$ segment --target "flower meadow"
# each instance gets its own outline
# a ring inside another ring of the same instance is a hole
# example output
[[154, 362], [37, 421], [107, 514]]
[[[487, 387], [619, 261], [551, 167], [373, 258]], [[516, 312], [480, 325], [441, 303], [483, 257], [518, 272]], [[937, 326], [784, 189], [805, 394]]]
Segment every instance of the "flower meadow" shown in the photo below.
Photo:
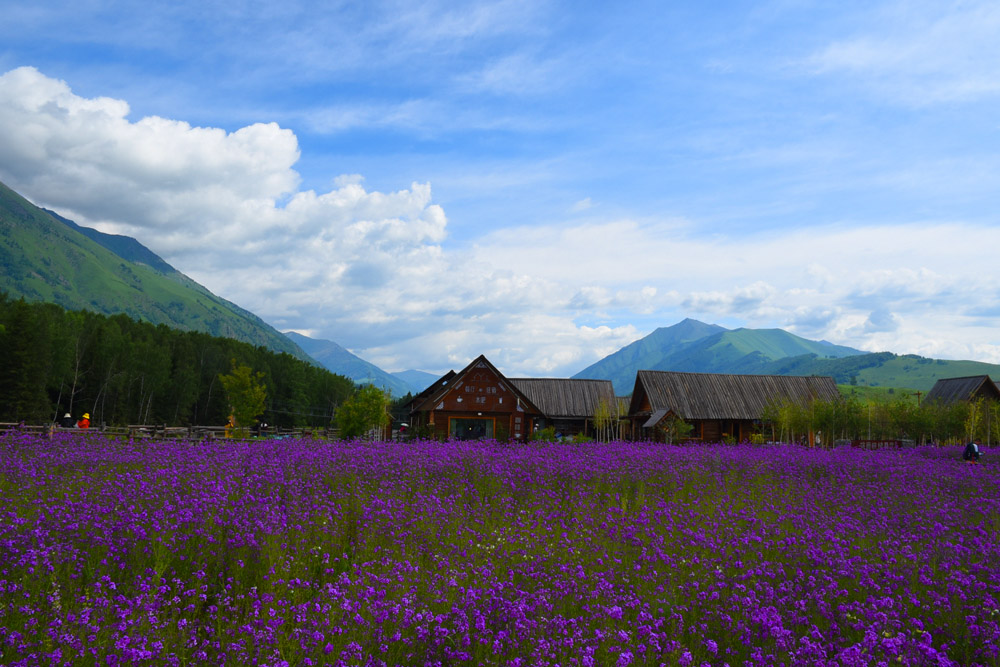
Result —
[[963, 464], [954, 448], [897, 451], [813, 450], [795, 447], [669, 447], [647, 443], [507, 444], [493, 442], [139, 441], [11, 433], [0, 438], [0, 664], [7, 666], [148, 664], [163, 665], [679, 665], [1000, 665], [1000, 466]]

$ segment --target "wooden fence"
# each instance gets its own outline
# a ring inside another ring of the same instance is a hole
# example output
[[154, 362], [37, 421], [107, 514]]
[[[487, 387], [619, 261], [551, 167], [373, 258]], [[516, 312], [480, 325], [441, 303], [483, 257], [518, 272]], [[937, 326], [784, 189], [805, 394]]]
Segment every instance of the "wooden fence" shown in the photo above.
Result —
[[[0, 422], [0, 434], [11, 432], [42, 433], [72, 433], [84, 436], [95, 434], [132, 438], [206, 440], [225, 439], [236, 434], [229, 433], [226, 426], [171, 426], [164, 424], [144, 425], [108, 426], [92, 425], [89, 429], [63, 428], [52, 425], [31, 425], [20, 423]], [[285, 428], [269, 427], [259, 433], [254, 433], [249, 437], [262, 439], [283, 438], [311, 438], [327, 440], [335, 440], [339, 438], [338, 429], [304, 428], [289, 429]]]

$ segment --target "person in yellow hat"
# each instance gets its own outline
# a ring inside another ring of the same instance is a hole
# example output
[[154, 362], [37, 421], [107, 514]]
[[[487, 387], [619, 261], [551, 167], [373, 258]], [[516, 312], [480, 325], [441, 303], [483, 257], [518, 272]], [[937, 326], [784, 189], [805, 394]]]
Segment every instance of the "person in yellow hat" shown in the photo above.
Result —
[[86, 429], [90, 427], [90, 417], [89, 413], [84, 413], [81, 419], [77, 423], [77, 428]]

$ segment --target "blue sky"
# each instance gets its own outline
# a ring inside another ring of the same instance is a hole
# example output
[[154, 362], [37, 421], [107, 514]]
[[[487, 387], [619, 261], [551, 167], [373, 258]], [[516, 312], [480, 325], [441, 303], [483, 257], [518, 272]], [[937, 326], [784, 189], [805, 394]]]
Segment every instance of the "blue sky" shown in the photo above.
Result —
[[567, 376], [651, 331], [689, 317], [730, 327], [777, 328], [858, 348], [1000, 362], [997, 204], [1000, 197], [1000, 6], [987, 2], [624, 2], [369, 2], [363, 3], [133, 2], [0, 2], [0, 179], [35, 202], [105, 231], [133, 235], [179, 269], [277, 327], [336, 341], [387, 370], [446, 371], [483, 352], [508, 375]]

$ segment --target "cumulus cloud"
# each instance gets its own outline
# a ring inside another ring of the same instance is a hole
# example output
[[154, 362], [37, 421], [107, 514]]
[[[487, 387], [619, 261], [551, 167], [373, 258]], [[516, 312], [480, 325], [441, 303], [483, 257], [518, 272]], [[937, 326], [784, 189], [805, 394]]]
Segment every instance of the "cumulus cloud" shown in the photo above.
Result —
[[[647, 322], [646, 332], [689, 315], [728, 326], [782, 327], [801, 335], [874, 351], [883, 350], [961, 358], [1000, 361], [1000, 337], [970, 325], [981, 314], [991, 322], [995, 291], [990, 274], [981, 270], [992, 263], [993, 248], [1000, 247], [1000, 228], [968, 223], [914, 223], [889, 225], [812, 227], [789, 233], [723, 238], [698, 234], [693, 226], [676, 223], [642, 224], [636, 221], [618, 220], [546, 227], [508, 229], [495, 232], [476, 251], [476, 257], [493, 257], [515, 272], [543, 276], [566, 287], [568, 309], [594, 310], [611, 323], [626, 318], [633, 322]], [[614, 298], [617, 294], [638, 293], [642, 285], [657, 288], [644, 299], [654, 318], [647, 319], [635, 305]]]
[[443, 250], [448, 221], [441, 207], [433, 203], [430, 184], [414, 183], [407, 189], [387, 193], [367, 190], [356, 173], [335, 178], [330, 192], [299, 191], [298, 146], [295, 134], [274, 124], [256, 124], [231, 132], [155, 117], [131, 119], [129, 105], [122, 100], [77, 97], [66, 83], [51, 78], [30, 67], [0, 75], [0, 179], [35, 201], [83, 224], [135, 237], [209, 289], [261, 315], [278, 328], [302, 330], [337, 341], [392, 369], [414, 366], [435, 370], [461, 364], [485, 349], [492, 349], [513, 368], [530, 375], [532, 363], [542, 370], [567, 370], [560, 364], [591, 363], [586, 351], [596, 338], [624, 346], [636, 333], [630, 326], [579, 328], [571, 318], [545, 314], [548, 304], [569, 301], [570, 294], [554, 281]]
[[[33, 68], [20, 68], [0, 76], [0, 157], [4, 178], [25, 188], [53, 206], [71, 210], [86, 222], [109, 226], [125, 224], [132, 228], [180, 232], [213, 231], [224, 227], [229, 236], [250, 237], [263, 219], [257, 215], [267, 204], [297, 187], [298, 175], [290, 168], [300, 156], [295, 135], [272, 124], [255, 124], [230, 133], [214, 128], [197, 128], [183, 122], [149, 116], [132, 123], [128, 118], [129, 106], [123, 101], [104, 98], [88, 99], [74, 95], [66, 83], [46, 77]], [[253, 214], [233, 219], [235, 211]]]
[[761, 281], [757, 281], [752, 284], [744, 287], [739, 287], [728, 292], [717, 291], [692, 293], [683, 303], [686, 308], [699, 312], [719, 314], [727, 316], [753, 318], [774, 294], [776, 290], [770, 285]]
[[795, 308], [787, 315], [784, 324], [788, 330], [807, 338], [822, 338], [829, 335], [842, 314], [841, 309], [822, 305], [803, 305]]
[[360, 174], [332, 175], [330, 191], [300, 190], [298, 141], [294, 133], [275, 124], [255, 124], [230, 132], [157, 117], [131, 118], [129, 105], [121, 100], [79, 97], [66, 84], [27, 67], [0, 75], [0, 180], [37, 202], [83, 224], [134, 236], [188, 275], [278, 327], [334, 340], [389, 371], [415, 367], [433, 372], [460, 367], [482, 352], [512, 376], [570, 375], [654, 329], [692, 315], [730, 326], [784, 326], [801, 334], [862, 348], [1000, 361], [1000, 341], [996, 337], [995, 286], [982, 268], [993, 264], [1000, 228], [961, 222], [806, 228], [791, 233], [722, 237], [701, 234], [693, 221], [679, 218], [643, 219], [587, 217], [530, 226], [506, 226], [461, 243], [448, 239], [448, 220], [428, 182], [389, 192], [368, 190]]
[[439, 243], [445, 238], [447, 220], [441, 208], [432, 202], [430, 185], [415, 183], [408, 189], [390, 193], [368, 192], [356, 176], [340, 177], [331, 192], [298, 191], [299, 176], [293, 167], [300, 155], [295, 134], [272, 124], [256, 124], [231, 132], [154, 117], [130, 120], [128, 104], [119, 100], [82, 98], [74, 94], [66, 83], [52, 79], [31, 68], [20, 68], [0, 76], [0, 175], [12, 187], [84, 224], [93, 225], [105, 231], [133, 235], [188, 274], [251, 309], [265, 308], [271, 315], [336, 304], [341, 311], [370, 310], [366, 299], [346, 298], [353, 286], [370, 295], [400, 287], [398, 282], [423, 278], [428, 271], [442, 269]]

